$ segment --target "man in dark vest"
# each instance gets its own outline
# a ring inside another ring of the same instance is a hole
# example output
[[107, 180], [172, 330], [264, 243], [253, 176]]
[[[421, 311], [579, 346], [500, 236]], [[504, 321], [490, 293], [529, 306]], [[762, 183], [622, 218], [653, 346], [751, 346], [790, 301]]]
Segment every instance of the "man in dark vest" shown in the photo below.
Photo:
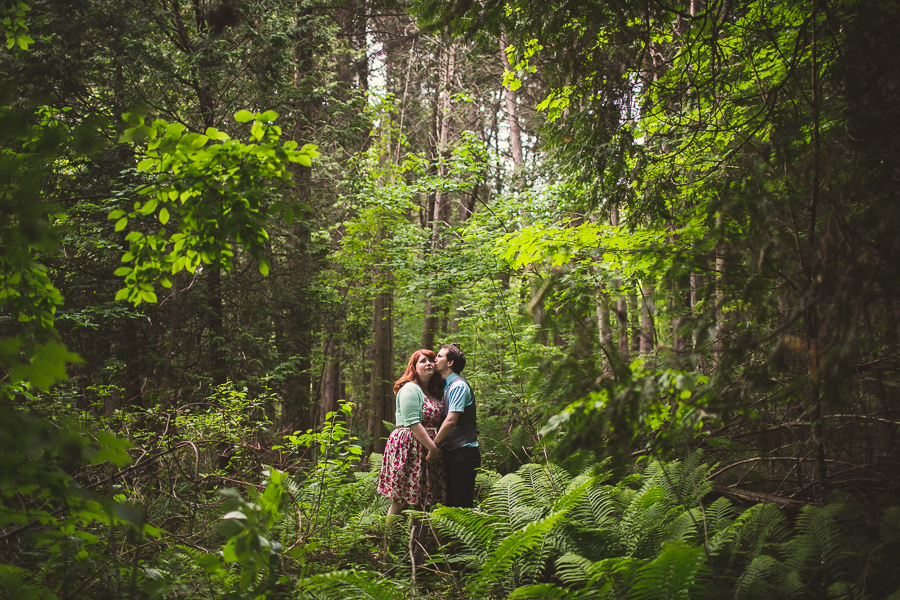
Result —
[[466, 363], [465, 355], [458, 347], [451, 345], [442, 345], [436, 357], [434, 370], [444, 379], [444, 399], [447, 415], [434, 439], [434, 443], [442, 450], [446, 468], [448, 487], [447, 506], [473, 508], [476, 470], [481, 467], [481, 456], [479, 448], [475, 401], [471, 387], [460, 375]]

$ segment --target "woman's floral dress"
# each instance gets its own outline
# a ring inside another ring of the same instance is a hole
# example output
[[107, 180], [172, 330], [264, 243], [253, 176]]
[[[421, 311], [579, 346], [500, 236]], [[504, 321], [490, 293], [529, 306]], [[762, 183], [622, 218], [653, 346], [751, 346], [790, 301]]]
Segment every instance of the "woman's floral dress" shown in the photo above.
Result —
[[[391, 433], [386, 444], [377, 490], [380, 494], [412, 506], [423, 507], [446, 502], [446, 479], [443, 461], [439, 460], [434, 463], [428, 463], [426, 459], [427, 451], [416, 439], [408, 427], [397, 427]], [[442, 403], [436, 402], [425, 396], [422, 411], [422, 424], [429, 436], [433, 439], [441, 423]]]

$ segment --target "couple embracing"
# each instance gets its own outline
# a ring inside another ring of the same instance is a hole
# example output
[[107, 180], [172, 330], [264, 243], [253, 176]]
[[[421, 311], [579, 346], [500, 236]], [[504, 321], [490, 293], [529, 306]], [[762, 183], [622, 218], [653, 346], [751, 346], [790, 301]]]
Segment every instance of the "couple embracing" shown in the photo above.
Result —
[[443, 344], [436, 355], [428, 349], [417, 350], [410, 359], [403, 375], [392, 388], [396, 394], [396, 426], [387, 439], [377, 491], [393, 500], [387, 515], [397, 515], [408, 505], [422, 508], [436, 504], [460, 507], [473, 507], [476, 475], [481, 461], [477, 438], [475, 402], [471, 387], [460, 375], [466, 363], [465, 355], [457, 346]]

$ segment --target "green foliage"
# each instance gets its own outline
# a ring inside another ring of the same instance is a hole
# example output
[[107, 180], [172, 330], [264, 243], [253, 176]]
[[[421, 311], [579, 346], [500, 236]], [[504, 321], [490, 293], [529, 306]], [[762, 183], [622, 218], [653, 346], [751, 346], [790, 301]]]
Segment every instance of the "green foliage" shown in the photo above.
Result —
[[35, 42], [28, 34], [28, 29], [25, 18], [31, 7], [29, 2], [25, 0], [4, 0], [0, 7], [0, 29], [5, 33], [7, 49], [10, 50], [17, 46], [22, 50], [28, 50], [30, 45]]
[[[896, 543], [896, 509], [886, 511], [881, 520], [881, 535], [873, 535], [856, 521], [864, 516], [841, 504], [803, 509], [792, 533], [785, 517], [772, 505], [759, 504], [741, 511], [722, 496], [709, 502], [711, 468], [694, 455], [682, 462], [653, 462], [614, 485], [602, 485], [602, 478], [575, 477], [553, 466], [528, 465], [496, 481], [476, 510], [439, 508], [431, 516], [437, 529], [452, 540], [459, 560], [479, 570], [469, 577], [468, 588], [475, 597], [484, 597], [491, 589], [504, 588], [511, 598], [699, 598], [703, 597], [772, 598], [824, 597], [828, 593], [858, 597], [865, 585], [881, 598], [898, 583], [896, 574], [874, 585], [890, 560], [884, 550]], [[547, 581], [551, 576], [563, 584]]]
[[346, 486], [353, 478], [353, 469], [359, 464], [363, 451], [356, 437], [350, 435], [346, 422], [351, 416], [354, 406], [346, 401], [340, 401], [338, 410], [327, 413], [325, 421], [319, 431], [308, 430], [304, 433], [298, 431], [284, 437], [285, 444], [274, 448], [302, 454], [312, 449], [314, 461], [310, 467], [298, 473], [296, 478], [298, 485], [295, 494], [303, 523], [297, 523], [308, 539], [317, 539], [321, 536], [331, 539], [335, 532], [333, 524], [347, 515], [349, 507], [362, 508], [361, 502], [373, 495], [364, 481], [372, 479], [373, 475], [365, 475], [354, 485]]
[[299, 598], [329, 599], [392, 600], [402, 599], [408, 597], [404, 590], [399, 586], [389, 581], [385, 581], [378, 572], [366, 571], [338, 570], [301, 579], [297, 581], [296, 588]]
[[11, 600], [57, 600], [58, 596], [50, 592], [30, 573], [24, 569], [8, 565], [0, 565], [0, 590], [4, 598]]
[[246, 490], [248, 496], [246, 500], [236, 490], [224, 489], [220, 493], [226, 497], [221, 509], [226, 512], [216, 527], [227, 539], [221, 554], [206, 554], [197, 558], [198, 563], [212, 575], [225, 582], [228, 565], [239, 565], [240, 577], [225, 597], [234, 599], [250, 597], [263, 599], [276, 582], [276, 562], [281, 554], [281, 544], [267, 538], [268, 533], [279, 520], [289, 500], [287, 474], [274, 470], [263, 472], [265, 489], [260, 495], [253, 486], [248, 486]]
[[[115, 274], [125, 278], [126, 287], [118, 292], [116, 299], [127, 299], [136, 305], [143, 301], [156, 302], [153, 282], [159, 281], [164, 287], [172, 287], [169, 275], [184, 270], [192, 273], [202, 264], [212, 264], [214, 269], [228, 270], [233, 256], [232, 243], [240, 244], [255, 258], [260, 260], [260, 272], [265, 276], [269, 269], [268, 259], [262, 256], [269, 238], [265, 228], [267, 215], [273, 210], [283, 211], [288, 221], [293, 219], [294, 206], [272, 202], [269, 197], [271, 181], [285, 183], [291, 180], [290, 162], [309, 167], [318, 153], [310, 143], [298, 150], [295, 141], [280, 142], [281, 128], [273, 124], [278, 115], [272, 111], [254, 114], [244, 110], [234, 114], [237, 122], [253, 121], [249, 143], [240, 142], [213, 128], [208, 128], [204, 135], [187, 131], [183, 125], [159, 119], [148, 125], [142, 116], [128, 114], [124, 116], [132, 127], [124, 132], [120, 141], [138, 144], [146, 141], [145, 157], [136, 168], [155, 175], [155, 179], [139, 191], [151, 197], [143, 202], [137, 201], [132, 212], [115, 210], [108, 217], [117, 220], [116, 231], [125, 229], [130, 219], [154, 214], [163, 228], [157, 234], [132, 231], [125, 238], [131, 245], [121, 262], [134, 262], [134, 267], [121, 267]], [[170, 234], [165, 228], [171, 218], [177, 230]]]
[[4, 318], [4, 325], [0, 339], [0, 366], [7, 375], [0, 388], [0, 393], [9, 398], [19, 391], [32, 388], [46, 389], [53, 383], [66, 378], [65, 364], [79, 362], [79, 358], [59, 343], [55, 323], [55, 313], [64, 300], [48, 275], [46, 266], [38, 257], [55, 249], [57, 241], [56, 231], [48, 226], [45, 215], [55, 207], [43, 200], [48, 172], [52, 174], [63, 169], [82, 142], [92, 140], [95, 133], [87, 131], [88, 124], [75, 128], [66, 127], [60, 119], [61, 111], [47, 106], [17, 107], [0, 104], [0, 173], [5, 174], [0, 181], [0, 244], [4, 249], [0, 259], [0, 309]]

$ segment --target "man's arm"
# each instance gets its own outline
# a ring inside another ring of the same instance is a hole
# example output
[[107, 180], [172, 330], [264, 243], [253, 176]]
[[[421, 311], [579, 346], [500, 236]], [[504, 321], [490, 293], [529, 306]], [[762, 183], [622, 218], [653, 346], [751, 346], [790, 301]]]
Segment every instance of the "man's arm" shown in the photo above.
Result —
[[452, 433], [455, 428], [461, 412], [449, 412], [447, 416], [441, 425], [441, 426], [433, 441], [436, 446], [439, 446], [443, 440], [444, 440]]

